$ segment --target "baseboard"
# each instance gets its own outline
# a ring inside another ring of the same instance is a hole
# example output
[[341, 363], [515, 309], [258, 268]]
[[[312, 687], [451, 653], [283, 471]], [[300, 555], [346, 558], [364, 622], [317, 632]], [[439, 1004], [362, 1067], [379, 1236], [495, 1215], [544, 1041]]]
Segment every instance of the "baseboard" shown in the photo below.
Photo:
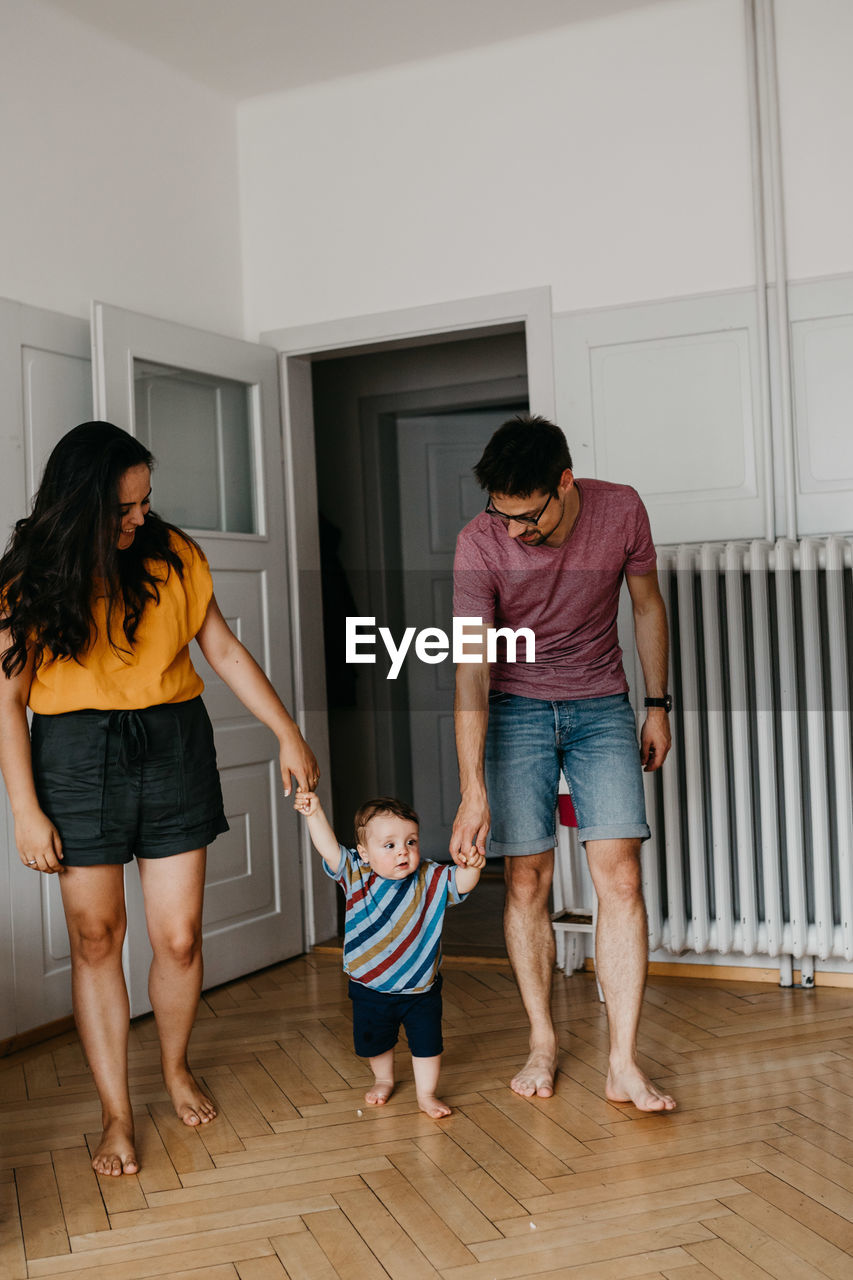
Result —
[[[687, 978], [766, 983], [779, 986], [779, 968], [767, 968], [695, 964], [680, 964], [676, 962], [649, 961], [648, 975]], [[814, 986], [853, 988], [853, 974], [814, 970]], [[801, 970], [793, 969], [793, 983], [797, 987], [801, 981]], [[594, 972], [594, 960], [587, 958], [584, 964], [585, 971]]]
[[73, 1017], [70, 1015], [16, 1035], [0, 1042], [0, 1058], [6, 1057], [58, 1036], [74, 1030], [75, 1026]]

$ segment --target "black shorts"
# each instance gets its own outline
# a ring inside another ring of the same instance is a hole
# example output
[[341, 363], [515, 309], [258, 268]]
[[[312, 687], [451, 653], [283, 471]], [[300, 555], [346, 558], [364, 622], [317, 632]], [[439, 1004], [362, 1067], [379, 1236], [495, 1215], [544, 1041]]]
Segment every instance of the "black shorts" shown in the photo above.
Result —
[[355, 1051], [359, 1056], [373, 1058], [385, 1053], [397, 1043], [400, 1025], [404, 1027], [411, 1053], [415, 1057], [433, 1057], [443, 1053], [441, 978], [440, 973], [431, 987], [425, 992], [408, 994], [378, 991], [349, 979], [348, 992], [353, 1004], [353, 1027]]
[[135, 855], [141, 858], [168, 857], [205, 846], [227, 829], [210, 720], [200, 696], [185, 702], [163, 704], [139, 710], [83, 710], [53, 715], [34, 714], [32, 726], [33, 773], [40, 805], [56, 826], [62, 839], [64, 866], [78, 866], [129, 863]]

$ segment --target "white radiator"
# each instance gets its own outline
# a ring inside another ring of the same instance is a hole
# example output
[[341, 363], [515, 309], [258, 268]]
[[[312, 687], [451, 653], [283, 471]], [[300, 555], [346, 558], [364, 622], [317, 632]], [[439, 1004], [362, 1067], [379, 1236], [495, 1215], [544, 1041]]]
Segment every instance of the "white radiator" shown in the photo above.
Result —
[[659, 573], [670, 622], [673, 750], [661, 774], [646, 775], [648, 817], [653, 833], [643, 858], [651, 950], [853, 960], [853, 745], [850, 695], [853, 667], [853, 538], [832, 537], [791, 541], [691, 545], [660, 552]]

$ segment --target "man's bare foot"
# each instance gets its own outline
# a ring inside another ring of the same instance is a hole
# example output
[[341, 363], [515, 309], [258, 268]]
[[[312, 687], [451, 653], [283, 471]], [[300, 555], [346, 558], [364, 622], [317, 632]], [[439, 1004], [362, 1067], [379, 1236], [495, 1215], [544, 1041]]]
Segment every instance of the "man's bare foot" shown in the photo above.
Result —
[[103, 1176], [119, 1176], [123, 1174], [136, 1174], [139, 1169], [135, 1148], [134, 1129], [132, 1121], [117, 1119], [105, 1124], [101, 1141], [92, 1158], [92, 1166], [96, 1173]]
[[394, 1081], [382, 1080], [376, 1079], [373, 1085], [365, 1095], [365, 1100], [368, 1104], [379, 1106], [384, 1105], [388, 1100], [393, 1092], [395, 1086]]
[[164, 1078], [176, 1113], [185, 1125], [193, 1127], [208, 1123], [216, 1118], [217, 1112], [215, 1104], [202, 1090], [192, 1075], [187, 1069]]
[[418, 1103], [419, 1107], [422, 1111], [433, 1119], [437, 1119], [445, 1117], [451, 1114], [451, 1108], [445, 1103], [437, 1098], [433, 1095], [425, 1095], [423, 1096], [418, 1096]]
[[528, 1060], [510, 1082], [510, 1088], [520, 1096], [528, 1098], [533, 1097], [548, 1098], [552, 1096], [554, 1091], [554, 1078], [557, 1062], [557, 1051], [531, 1050]]
[[608, 1073], [605, 1090], [605, 1095], [608, 1100], [614, 1102], [632, 1102], [638, 1110], [652, 1113], [673, 1111], [677, 1104], [673, 1098], [656, 1088], [644, 1073], [635, 1064], [622, 1071], [617, 1072], [611, 1067]]

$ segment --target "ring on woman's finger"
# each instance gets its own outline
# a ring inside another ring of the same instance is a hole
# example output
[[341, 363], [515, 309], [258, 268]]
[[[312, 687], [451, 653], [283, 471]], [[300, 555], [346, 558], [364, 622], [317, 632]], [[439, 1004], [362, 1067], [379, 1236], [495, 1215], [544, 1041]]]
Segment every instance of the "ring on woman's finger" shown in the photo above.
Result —
[[28, 860], [28, 865], [33, 866], [37, 865], [36, 860]]

